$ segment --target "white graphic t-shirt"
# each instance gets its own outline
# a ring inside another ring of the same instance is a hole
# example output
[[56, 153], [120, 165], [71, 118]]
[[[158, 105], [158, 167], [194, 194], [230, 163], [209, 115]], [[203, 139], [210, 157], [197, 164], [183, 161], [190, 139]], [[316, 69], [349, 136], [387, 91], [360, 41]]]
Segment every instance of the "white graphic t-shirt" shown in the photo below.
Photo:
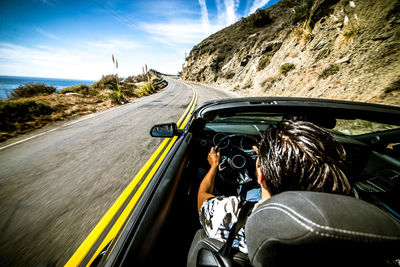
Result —
[[[200, 222], [209, 238], [214, 238], [225, 243], [228, 238], [230, 230], [233, 224], [237, 221], [240, 209], [239, 204], [240, 206], [241, 200], [238, 196], [225, 197], [218, 196], [205, 200], [201, 208], [199, 214]], [[244, 226], [239, 231], [234, 240], [232, 247], [237, 248], [243, 253], [248, 254], [247, 246], [245, 242], [245, 237]]]

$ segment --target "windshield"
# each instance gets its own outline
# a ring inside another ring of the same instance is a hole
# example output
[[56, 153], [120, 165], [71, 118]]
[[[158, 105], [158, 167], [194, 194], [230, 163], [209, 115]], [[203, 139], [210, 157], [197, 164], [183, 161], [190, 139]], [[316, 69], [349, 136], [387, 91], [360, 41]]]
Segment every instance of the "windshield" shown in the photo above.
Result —
[[400, 129], [400, 125], [394, 125], [388, 124], [369, 121], [365, 120], [357, 119], [353, 120], [337, 119], [336, 124], [333, 130], [333, 131], [346, 135], [361, 135], [371, 133], [384, 131], [389, 130]]
[[[352, 136], [356, 135], [360, 135], [389, 130], [400, 129], [399, 125], [390, 124], [382, 123], [359, 119], [349, 120], [351, 119], [335, 119], [335, 123], [334, 127], [329, 127], [328, 129], [334, 132], [339, 134]], [[274, 125], [283, 119], [288, 117], [281, 114], [273, 114], [269, 115], [264, 113], [247, 114], [241, 113], [240, 114], [230, 115], [218, 115], [209, 123], [222, 124], [246, 124], [269, 125]], [[301, 117], [296, 117], [294, 118], [298, 119]]]

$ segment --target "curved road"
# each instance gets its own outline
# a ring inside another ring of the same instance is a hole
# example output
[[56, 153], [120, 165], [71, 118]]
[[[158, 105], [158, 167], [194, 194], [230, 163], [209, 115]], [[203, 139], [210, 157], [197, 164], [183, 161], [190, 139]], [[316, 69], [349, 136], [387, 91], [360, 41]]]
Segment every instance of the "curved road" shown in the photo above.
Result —
[[[23, 141], [17, 144], [8, 142], [0, 145], [0, 266], [13, 266], [64, 265], [155, 150], [162, 140], [150, 137], [149, 130], [153, 124], [178, 120], [191, 101], [193, 93], [192, 89], [185, 83], [174, 79], [167, 79], [169, 83], [167, 87], [156, 94], [136, 100], [131, 103], [73, 121], [60, 126], [46, 129], [13, 141]], [[204, 101], [221, 98], [234, 97], [233, 93], [196, 84], [191, 84], [199, 93], [198, 104]]]

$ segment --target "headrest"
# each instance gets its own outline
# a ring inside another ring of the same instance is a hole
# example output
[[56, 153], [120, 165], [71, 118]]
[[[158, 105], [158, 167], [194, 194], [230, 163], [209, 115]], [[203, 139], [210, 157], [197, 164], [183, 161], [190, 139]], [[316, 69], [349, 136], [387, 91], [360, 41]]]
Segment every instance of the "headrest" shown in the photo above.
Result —
[[368, 266], [392, 257], [400, 257], [400, 224], [374, 205], [352, 197], [334, 194], [298, 191], [291, 191], [276, 195], [263, 203], [253, 211], [246, 224], [245, 230], [250, 262], [255, 266], [288, 266], [292, 264], [308, 266], [313, 265], [326, 266], [343, 265], [354, 265], [358, 266], [362, 263]]

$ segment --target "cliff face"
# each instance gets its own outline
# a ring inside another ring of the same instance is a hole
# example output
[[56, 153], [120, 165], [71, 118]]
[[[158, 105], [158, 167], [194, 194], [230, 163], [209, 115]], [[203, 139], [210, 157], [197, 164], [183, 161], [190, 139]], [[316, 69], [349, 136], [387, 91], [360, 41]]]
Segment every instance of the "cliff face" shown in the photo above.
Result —
[[183, 67], [183, 79], [206, 83], [232, 90], [244, 96], [292, 96], [330, 98], [400, 105], [400, 0], [355, 0], [351, 1], [333, 0], [284, 0], [265, 10], [260, 10], [256, 13], [212, 35], [193, 48]]

